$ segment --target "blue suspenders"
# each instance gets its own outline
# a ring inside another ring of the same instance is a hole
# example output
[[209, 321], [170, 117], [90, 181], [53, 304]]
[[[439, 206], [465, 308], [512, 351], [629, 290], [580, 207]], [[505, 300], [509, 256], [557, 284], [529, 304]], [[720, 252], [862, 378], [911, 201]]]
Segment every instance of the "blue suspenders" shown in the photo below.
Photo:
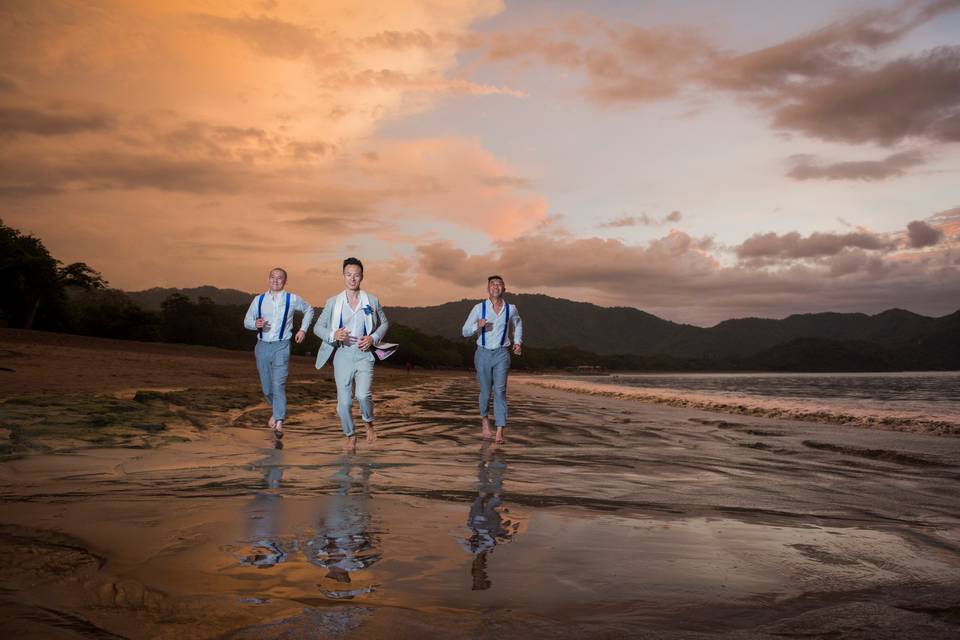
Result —
[[291, 294], [288, 291], [286, 294], [285, 304], [282, 322], [279, 336], [279, 340], [283, 340], [283, 336], [286, 330], [286, 325], [290, 303]]
[[503, 347], [506, 341], [509, 328], [509, 322], [510, 318], [509, 313], [510, 304], [505, 302], [506, 307], [505, 316], [505, 320], [503, 334], [501, 340], [500, 346]]
[[[504, 327], [500, 344], [501, 348], [506, 343], [509, 327], [509, 310], [510, 306], [509, 303], [503, 302], [506, 306], [506, 313]], [[485, 320], [486, 312], [485, 313], [486, 305], [485, 299], [482, 303], [481, 317]], [[481, 345], [485, 347], [485, 337], [486, 331], [481, 331]]]
[[[290, 303], [291, 294], [287, 291], [286, 293], [284, 310], [280, 333], [279, 335], [281, 340], [283, 339], [283, 334], [285, 333], [286, 325]], [[266, 294], [261, 294], [258, 300], [257, 315], [257, 319], [262, 318], [262, 304]], [[258, 338], [262, 341], [262, 328], [258, 332]]]
[[[257, 315], [257, 319], [262, 319], [262, 305], [265, 295], [266, 294], [261, 294], [258, 300]], [[258, 339], [262, 341], [262, 329], [258, 329]]]
[[[484, 326], [481, 330], [481, 345], [485, 348], [485, 343], [486, 327]], [[485, 315], [486, 315], [485, 311], [486, 305], [485, 306], [485, 299], [482, 303], [482, 309], [481, 316], [485, 321]]]

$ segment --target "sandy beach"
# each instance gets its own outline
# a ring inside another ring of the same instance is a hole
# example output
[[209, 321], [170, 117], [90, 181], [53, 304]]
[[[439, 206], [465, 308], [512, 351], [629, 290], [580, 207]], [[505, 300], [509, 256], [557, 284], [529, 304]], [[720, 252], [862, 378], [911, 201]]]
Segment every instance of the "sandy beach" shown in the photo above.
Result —
[[309, 358], [294, 358], [288, 389], [292, 411], [281, 450], [276, 448], [264, 424], [269, 412], [259, 395], [252, 353], [0, 330], [0, 475], [3, 479], [0, 518], [0, 630], [10, 638], [485, 638], [521, 636], [535, 638], [953, 638], [960, 634], [960, 438], [716, 412], [538, 386], [511, 379], [508, 442], [498, 448], [479, 441], [474, 379], [467, 372], [435, 374], [378, 369], [374, 386], [380, 441], [346, 456], [335, 412], [335, 391], [328, 368], [318, 374]]

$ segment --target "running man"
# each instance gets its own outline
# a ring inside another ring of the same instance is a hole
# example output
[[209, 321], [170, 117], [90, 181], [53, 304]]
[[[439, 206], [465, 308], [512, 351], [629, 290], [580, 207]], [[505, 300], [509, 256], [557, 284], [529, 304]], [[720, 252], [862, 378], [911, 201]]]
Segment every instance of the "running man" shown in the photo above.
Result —
[[[283, 436], [283, 424], [286, 414], [286, 400], [285, 385], [288, 375], [291, 346], [291, 338], [299, 344], [303, 341], [314, 317], [314, 309], [308, 302], [299, 296], [286, 291], [287, 272], [278, 266], [270, 271], [268, 277], [268, 290], [253, 299], [244, 319], [244, 328], [257, 331], [258, 340], [255, 350], [256, 363], [265, 399], [272, 408], [272, 413], [268, 423], [278, 441]], [[299, 331], [293, 336], [294, 311], [302, 311], [303, 317]]]
[[[503, 443], [503, 432], [507, 419], [507, 408], [506, 387], [511, 358], [510, 351], [517, 356], [521, 356], [522, 322], [516, 306], [505, 302], [503, 298], [506, 288], [502, 276], [489, 276], [487, 286], [488, 298], [473, 307], [462, 329], [462, 336], [469, 337], [478, 334], [475, 356], [475, 366], [480, 387], [479, 404], [483, 439], [490, 439], [492, 435], [488, 415], [491, 389], [493, 393], [494, 414], [496, 431], [495, 439], [497, 443]], [[513, 330], [512, 343], [509, 335], [511, 326]]]
[[360, 406], [362, 420], [365, 424], [367, 444], [376, 442], [372, 396], [371, 391], [375, 358], [373, 348], [383, 340], [389, 325], [378, 298], [360, 288], [364, 273], [361, 261], [352, 257], [343, 261], [343, 274], [345, 290], [328, 299], [314, 328], [314, 333], [322, 339], [322, 345], [317, 355], [316, 366], [320, 370], [333, 354], [334, 377], [337, 387], [337, 410], [347, 442], [347, 452], [356, 450], [356, 437], [354, 424], [351, 414], [352, 398], [355, 394]]

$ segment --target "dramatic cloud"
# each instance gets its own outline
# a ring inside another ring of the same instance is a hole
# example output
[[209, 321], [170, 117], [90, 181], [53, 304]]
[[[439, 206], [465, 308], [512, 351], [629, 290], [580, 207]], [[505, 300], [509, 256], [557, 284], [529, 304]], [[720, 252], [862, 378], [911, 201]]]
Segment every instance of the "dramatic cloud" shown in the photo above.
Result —
[[897, 60], [874, 70], [848, 70], [825, 82], [812, 83], [786, 92], [787, 105], [775, 110], [774, 125], [780, 128], [796, 130], [816, 138], [854, 143], [876, 142], [882, 144], [894, 144], [906, 138], [922, 138], [942, 142], [960, 142], [960, 47], [942, 47], [921, 56]]
[[320, 56], [327, 52], [317, 30], [265, 16], [254, 18], [247, 16], [236, 18], [230, 18], [213, 15], [201, 14], [196, 16], [197, 21], [201, 24], [238, 38], [263, 55], [294, 59], [309, 54]]
[[[412, 0], [366, 5], [348, 1], [239, 6], [204, 3], [64, 2], [49, 3], [7, 2], [0, 7], [0, 56], [5, 61], [0, 83], [0, 187], [4, 221], [40, 235], [58, 257], [91, 261], [117, 286], [134, 288], [176, 283], [190, 285], [200, 279], [243, 288], [255, 272], [252, 256], [265, 249], [288, 256], [292, 277], [351, 244], [391, 257], [393, 240], [403, 234], [420, 238], [432, 227], [511, 237], [535, 226], [546, 216], [546, 203], [513, 168], [497, 160], [477, 140], [378, 140], [374, 134], [384, 121], [427, 111], [442, 94], [483, 95], [519, 92], [472, 82], [452, 72], [471, 23], [503, 10], [498, 0], [448, 2], [438, 5]], [[169, 261], [155, 259], [141, 250], [147, 246], [170, 257]]]
[[928, 159], [925, 153], [915, 150], [893, 154], [879, 161], [851, 161], [828, 164], [821, 164], [815, 157], [808, 155], [794, 155], [788, 161], [793, 165], [786, 175], [798, 180], [822, 179], [831, 180], [848, 180], [877, 181], [906, 175], [908, 169], [926, 163]]
[[643, 226], [656, 226], [672, 222], [679, 222], [682, 218], [681, 212], [677, 211], [673, 211], [662, 219], [650, 217], [647, 213], [642, 213], [637, 216], [624, 215], [602, 224], [599, 227], [606, 228], [618, 228], [642, 225]]
[[[688, 73], [716, 55], [712, 47], [696, 32], [682, 28], [649, 29], [632, 25], [611, 25], [594, 18], [574, 30], [560, 25], [554, 28], [540, 27], [523, 31], [495, 34], [487, 45], [486, 59], [495, 62], [515, 61], [522, 64], [537, 61], [583, 71], [588, 79], [587, 96], [598, 103], [622, 103], [654, 101], [672, 97], [679, 92]], [[578, 37], [587, 41], [583, 44], [573, 38]]]
[[[448, 243], [432, 243], [418, 246], [420, 271], [441, 283], [451, 283], [466, 292], [477, 287], [478, 274], [503, 273], [513, 290], [544, 292], [575, 297], [587, 291], [605, 303], [634, 306], [674, 320], [708, 324], [732, 317], [757, 315], [777, 317], [816, 310], [880, 310], [906, 304], [934, 315], [954, 311], [960, 290], [960, 271], [949, 251], [934, 252], [925, 260], [899, 260], [892, 254], [856, 248], [860, 245], [876, 248], [882, 243], [862, 236], [822, 241], [828, 234], [813, 234], [802, 249], [783, 247], [783, 238], [774, 236], [777, 251], [815, 253], [817, 261], [789, 265], [763, 264], [746, 257], [736, 265], [725, 265], [710, 254], [710, 243], [675, 231], [646, 245], [632, 245], [620, 241], [535, 234], [497, 243], [495, 250], [474, 256]], [[831, 246], [818, 249], [820, 242]]]
[[420, 29], [408, 31], [383, 31], [371, 36], [362, 39], [360, 46], [403, 51], [413, 49], [420, 49], [429, 50], [441, 46], [447, 45], [452, 41], [457, 40], [456, 36], [445, 33], [431, 35]]
[[944, 236], [960, 241], [960, 206], [954, 208], [939, 212], [928, 218], [929, 222], [935, 225], [942, 230]]
[[368, 69], [355, 74], [342, 73], [329, 75], [322, 81], [321, 86], [339, 89], [359, 88], [378, 89], [389, 89], [428, 93], [443, 93], [462, 94], [479, 96], [499, 94], [522, 97], [527, 94], [514, 89], [478, 84], [462, 79], [447, 79], [442, 77], [427, 75], [418, 77], [388, 69], [372, 70]]
[[941, 239], [943, 235], [942, 231], [923, 221], [912, 221], [907, 225], [909, 246], [913, 248], [922, 248], [936, 245]]
[[317, 214], [368, 214], [373, 212], [381, 199], [373, 192], [360, 190], [338, 189], [334, 188], [325, 190], [322, 199], [318, 199], [303, 201], [283, 201], [271, 203], [271, 208], [279, 212], [287, 212]]
[[115, 119], [112, 115], [103, 112], [65, 113], [49, 110], [0, 106], [0, 137], [11, 137], [21, 134], [30, 134], [42, 136], [59, 136], [87, 132], [102, 132], [113, 128]]
[[7, 75], [0, 73], [0, 93], [19, 93], [21, 90], [21, 84], [11, 77]]
[[[358, 2], [347, 0], [274, 2], [9, 0], [0, 4], [0, 193], [3, 222], [40, 236], [59, 259], [88, 261], [119, 287], [192, 286], [201, 282], [246, 289], [262, 287], [265, 269], [280, 255], [298, 290], [314, 301], [341, 285], [340, 260], [351, 253], [368, 260], [371, 287], [409, 305], [446, 301], [477, 290], [479, 274], [503, 272], [513, 290], [539, 291], [607, 304], [630, 304], [675, 319], [706, 322], [736, 315], [905, 306], [928, 312], [956, 300], [960, 214], [948, 196], [960, 127], [957, 43], [943, 40], [944, 22], [916, 28], [959, 6], [960, 0], [886, 2], [881, 10], [858, 11], [833, 0], [806, 15], [842, 15], [843, 19], [778, 43], [769, 34], [798, 33], [785, 16], [761, 35], [763, 49], [744, 38], [739, 25], [750, 18], [741, 8], [694, 10], [663, 0], [642, 7], [606, 2], [600, 18], [537, 4], [482, 0]], [[816, 233], [840, 217], [885, 233], [852, 226], [843, 233]], [[591, 227], [605, 235], [660, 235], [642, 244], [590, 236]], [[869, 143], [873, 155], [842, 148], [844, 143]], [[713, 21], [718, 11], [731, 11], [731, 20]], [[896, 188], [883, 181], [909, 174]], [[596, 218], [594, 210], [628, 213]]]
[[[918, 55], [887, 61], [877, 58], [878, 51], [902, 39], [908, 32], [946, 12], [960, 8], [956, 0], [930, 2], [904, 2], [890, 10], [867, 11], [804, 36], [777, 45], [738, 56], [720, 59], [703, 70], [702, 77], [707, 86], [729, 90], [748, 98], [772, 114], [774, 127], [800, 132], [815, 138], [859, 144], [870, 142], [891, 145], [908, 138], [922, 138], [937, 142], [960, 141], [960, 47], [941, 47]], [[839, 170], [871, 175], [885, 167], [846, 167]]]
[[256, 174], [246, 164], [172, 158], [168, 156], [100, 153], [66, 157], [58, 160], [25, 162], [10, 158], [0, 158], [0, 168], [10, 188], [36, 189], [38, 193], [74, 190], [89, 191], [154, 189], [161, 191], [196, 194], [235, 193], [245, 190], [255, 181]]
[[835, 255], [848, 248], [856, 248], [868, 250], [888, 250], [894, 247], [892, 243], [872, 233], [862, 231], [848, 234], [821, 233], [817, 232], [805, 237], [796, 232], [780, 235], [775, 233], [755, 234], [735, 248], [736, 254], [740, 259], [761, 258], [776, 258], [799, 259]]
[[457, 139], [433, 139], [383, 142], [377, 149], [377, 160], [369, 166], [383, 196], [389, 199], [390, 207], [410, 218], [429, 218], [474, 229], [493, 238], [511, 238], [537, 227], [547, 216], [547, 202], [541, 195], [529, 193], [527, 181], [515, 177], [516, 171], [498, 160], [476, 141]]
[[911, 30], [945, 12], [957, 7], [955, 0], [929, 2], [924, 5], [913, 1], [903, 2], [889, 10], [870, 10], [847, 18], [807, 34], [775, 45], [736, 56], [722, 58], [706, 70], [703, 78], [707, 84], [740, 92], [772, 91], [779, 94], [806, 82], [843, 75], [860, 63], [864, 55], [896, 42]]
[[865, 11], [812, 32], [766, 48], [735, 55], [720, 51], [696, 30], [670, 27], [649, 28], [607, 24], [596, 17], [574, 32], [559, 25], [493, 35], [485, 47], [488, 61], [540, 62], [584, 72], [587, 82], [584, 92], [597, 103], [614, 105], [665, 100], [696, 89], [729, 91], [770, 114], [773, 126], [825, 140], [891, 145], [910, 137], [937, 142], [960, 142], [960, 46], [945, 46], [920, 54], [887, 61], [880, 54], [918, 27], [960, 6], [957, 0], [907, 1], [890, 9]]
[[648, 278], [677, 279], [681, 272], [688, 275], [707, 274], [716, 266], [715, 261], [701, 250], [702, 243], [681, 232], [673, 232], [641, 249], [616, 240], [593, 238], [567, 238], [548, 235], [531, 235], [496, 243], [499, 251], [473, 257], [447, 243], [435, 243], [418, 247], [421, 268], [431, 273], [440, 273], [444, 279], [465, 286], [476, 282], [477, 273], [494, 272], [501, 273], [515, 286], [527, 288], [542, 286], [617, 288], [632, 280], [634, 287], [643, 287]]

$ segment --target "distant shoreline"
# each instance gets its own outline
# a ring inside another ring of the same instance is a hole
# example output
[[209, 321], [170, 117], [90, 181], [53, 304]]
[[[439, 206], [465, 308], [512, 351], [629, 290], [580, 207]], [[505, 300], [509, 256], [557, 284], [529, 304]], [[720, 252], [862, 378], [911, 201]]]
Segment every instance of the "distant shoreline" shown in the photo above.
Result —
[[[251, 375], [251, 352], [211, 346], [105, 338], [36, 330], [0, 328], [0, 397], [50, 391], [112, 391], [138, 386], [145, 388], [167, 388], [173, 386], [224, 384], [234, 379], [243, 381]], [[562, 375], [589, 378], [593, 377], [658, 375], [675, 376], [720, 375], [819, 375], [830, 374], [869, 375], [893, 375], [927, 373], [923, 371], [876, 371], [790, 372], [762, 370], [638, 370], [547, 368], [529, 371], [515, 367], [523, 362], [522, 357], [514, 358], [514, 376]], [[320, 374], [313, 366], [313, 356], [295, 356], [291, 358], [291, 377], [304, 380], [329, 375], [329, 371]], [[471, 374], [472, 369], [465, 367], [415, 368], [415, 375]], [[382, 375], [405, 374], [403, 354], [399, 357], [378, 367]], [[928, 373], [951, 373], [937, 369]]]

